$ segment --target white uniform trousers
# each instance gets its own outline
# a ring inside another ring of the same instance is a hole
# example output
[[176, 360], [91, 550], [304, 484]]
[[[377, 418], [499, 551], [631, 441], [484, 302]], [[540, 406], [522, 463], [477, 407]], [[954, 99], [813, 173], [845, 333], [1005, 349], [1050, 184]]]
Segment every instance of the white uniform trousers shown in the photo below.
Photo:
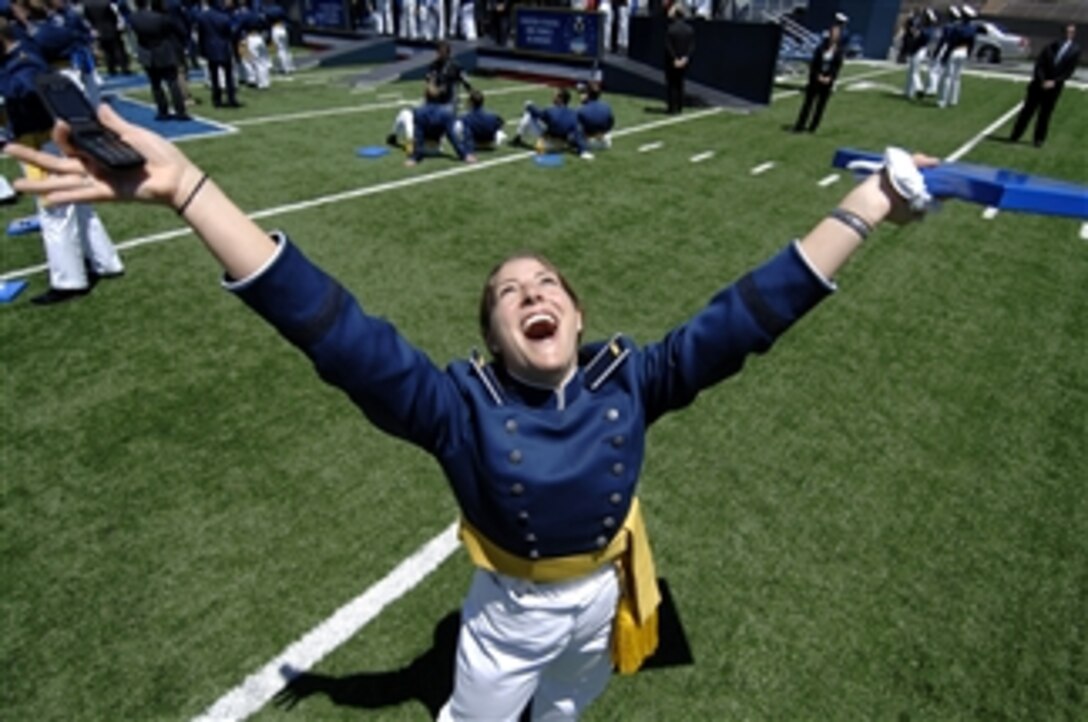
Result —
[[247, 55], [243, 58], [247, 79], [258, 88], [265, 89], [270, 87], [270, 72], [271, 64], [266, 43], [261, 33], [251, 32], [246, 36], [245, 41]]
[[418, 39], [419, 35], [418, 18], [418, 11], [417, 0], [402, 0], [401, 8], [399, 36], [409, 39]]
[[538, 140], [543, 136], [544, 130], [543, 124], [528, 113], [528, 112], [524, 112], [517, 125], [516, 134], [517, 138], [523, 143], [528, 146], [535, 146]]
[[598, 5], [598, 11], [601, 15], [602, 48], [604, 52], [613, 52], [612, 41], [613, 8], [610, 0], [602, 0]]
[[477, 569], [463, 607], [457, 654], [453, 695], [439, 714], [438, 722], [515, 722], [531, 699], [533, 722], [574, 722], [605, 689], [612, 673], [611, 630], [619, 595], [618, 573], [610, 564], [586, 576], [566, 582], [539, 584]]
[[288, 32], [285, 23], [276, 23], [271, 30], [271, 39], [276, 52], [280, 72], [287, 74], [293, 73], [295, 69], [289, 43]]
[[475, 3], [471, 0], [461, 0], [459, 13], [460, 19], [460, 31], [465, 40], [474, 41], [478, 38], [475, 14]]
[[967, 48], [961, 47], [953, 50], [941, 78], [938, 106], [942, 108], [957, 105], [959, 100], [961, 80], [961, 75], [967, 60]]
[[905, 95], [908, 99], [914, 99], [917, 94], [924, 91], [925, 87], [922, 76], [922, 70], [925, 65], [928, 53], [927, 48], [923, 47], [919, 49], [908, 58], [906, 82], [904, 91]]
[[377, 0], [375, 13], [376, 19], [376, 32], [383, 35], [394, 35], [395, 31], [393, 11], [393, 4], [394, 0]]
[[629, 5], [625, 4], [616, 7], [616, 19], [618, 24], [616, 41], [618, 50], [624, 53], [627, 51], [629, 39], [629, 22], [631, 10]]

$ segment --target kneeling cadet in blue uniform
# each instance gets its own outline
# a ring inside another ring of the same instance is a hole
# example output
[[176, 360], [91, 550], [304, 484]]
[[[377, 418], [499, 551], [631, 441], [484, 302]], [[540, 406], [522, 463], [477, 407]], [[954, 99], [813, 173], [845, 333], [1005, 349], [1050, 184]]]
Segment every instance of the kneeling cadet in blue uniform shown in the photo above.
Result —
[[461, 510], [461, 537], [476, 570], [462, 609], [453, 693], [439, 714], [439, 720], [516, 720], [529, 704], [533, 720], [576, 720], [603, 691], [615, 667], [630, 674], [656, 646], [659, 591], [637, 494], [648, 427], [667, 413], [690, 404], [700, 392], [739, 371], [749, 354], [766, 352], [781, 334], [835, 289], [831, 280], [878, 222], [909, 220], [928, 198], [916, 164], [936, 161], [892, 150], [886, 168], [852, 189], [832, 212], [805, 235], [720, 292], [690, 318], [657, 341], [641, 346], [624, 336], [582, 345], [583, 315], [579, 297], [557, 267], [539, 255], [521, 252], [498, 263], [486, 278], [479, 306], [479, 325], [491, 360], [474, 355], [439, 368], [388, 321], [368, 314], [351, 293], [309, 260], [283, 232], [264, 232], [198, 167], [165, 139], [126, 123], [105, 106], [100, 118], [149, 160], [144, 171], [120, 176], [79, 161], [9, 145], [8, 153], [55, 174], [41, 182], [18, 181], [18, 188], [55, 201], [139, 200], [161, 204], [180, 214], [226, 271], [225, 286], [311, 359], [321, 379], [343, 391], [378, 428], [430, 452], [443, 469]]
[[581, 102], [577, 111], [577, 117], [586, 140], [586, 146], [592, 150], [603, 150], [611, 147], [612, 143], [611, 132], [615, 123], [614, 116], [611, 108], [605, 101], [601, 100], [602, 85], [597, 81], [591, 81], [580, 89]]
[[560, 152], [570, 149], [583, 159], [590, 160], [594, 157], [588, 150], [582, 128], [575, 111], [569, 107], [571, 95], [567, 88], [560, 88], [555, 91], [552, 105], [542, 110], [538, 108], [531, 102], [525, 103], [525, 111], [519, 122], [516, 135], [513, 141], [514, 145], [526, 145], [535, 148], [539, 153]]
[[481, 91], [475, 89], [470, 92], [469, 99], [470, 110], [457, 119], [455, 126], [455, 133], [464, 145], [467, 152], [473, 152], [477, 149], [492, 150], [506, 141], [506, 134], [502, 129], [506, 121], [501, 116], [484, 108], [485, 98]]
[[441, 89], [432, 83], [426, 83], [424, 101], [419, 107], [402, 109], [395, 118], [393, 131], [386, 140], [389, 144], [403, 148], [408, 156], [405, 162], [407, 166], [414, 166], [426, 156], [435, 156], [441, 154], [441, 142], [444, 136], [449, 141], [459, 159], [472, 164], [477, 160], [458, 135], [455, 126], [456, 119], [449, 106], [441, 101]]

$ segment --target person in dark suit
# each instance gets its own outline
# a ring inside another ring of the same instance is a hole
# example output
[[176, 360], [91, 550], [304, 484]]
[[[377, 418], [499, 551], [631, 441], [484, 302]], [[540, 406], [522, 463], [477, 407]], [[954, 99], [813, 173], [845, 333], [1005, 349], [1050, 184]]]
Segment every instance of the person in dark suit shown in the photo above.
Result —
[[828, 32], [816, 49], [810, 62], [808, 83], [805, 93], [805, 98], [793, 129], [797, 133], [804, 131], [814, 132], [818, 127], [835, 81], [843, 63], [844, 52], [842, 35], [844, 26], [847, 21], [846, 15], [839, 13]]
[[109, 75], [130, 74], [129, 56], [124, 43], [123, 32], [124, 21], [115, 4], [107, 0], [84, 0], [83, 5], [84, 16], [94, 30], [101, 51], [105, 58]]
[[195, 20], [198, 37], [198, 51], [207, 63], [207, 72], [211, 83], [213, 106], [223, 107], [223, 96], [225, 91], [227, 107], [240, 107], [236, 97], [236, 86], [233, 71], [233, 54], [232, 43], [233, 31], [231, 17], [213, 0], [202, 0], [201, 9], [197, 12]]
[[1009, 140], [1017, 143], [1038, 111], [1038, 117], [1035, 122], [1033, 143], [1037, 148], [1043, 145], [1047, 137], [1050, 119], [1066, 80], [1072, 75], [1078, 65], [1081, 49], [1075, 41], [1076, 28], [1075, 24], [1068, 24], [1065, 30], [1065, 37], [1050, 44], [1042, 51], [1035, 63], [1032, 81], [1028, 85], [1024, 102]]
[[[148, 76], [157, 109], [157, 120], [177, 119], [188, 120], [183, 93], [178, 82], [179, 61], [175, 51], [179, 44], [179, 34], [183, 32], [164, 11], [162, 0], [154, 0], [154, 8], [150, 0], [136, 0], [137, 9], [130, 18], [130, 25], [137, 38], [139, 59]], [[169, 91], [170, 102], [174, 109], [174, 115], [170, 116], [167, 96], [164, 87]]]
[[694, 28], [685, 20], [686, 11], [682, 2], [676, 2], [667, 10], [670, 20], [666, 33], [664, 66], [665, 70], [667, 113], [678, 114], [682, 112], [684, 97], [684, 85], [685, 77], [695, 46]]

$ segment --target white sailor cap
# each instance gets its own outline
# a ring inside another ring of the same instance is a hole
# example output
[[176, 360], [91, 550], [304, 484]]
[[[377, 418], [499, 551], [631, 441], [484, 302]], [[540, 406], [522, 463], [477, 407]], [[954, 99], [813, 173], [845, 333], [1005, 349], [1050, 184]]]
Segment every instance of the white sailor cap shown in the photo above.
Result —
[[961, 13], [959, 8], [955, 5], [951, 5], [948, 9], [949, 15], [953, 18], [957, 20], [961, 18]]
[[976, 18], [978, 14], [971, 6], [965, 4], [962, 6], [961, 11], [964, 17], [969, 18]]
[[938, 18], [936, 12], [931, 8], [926, 8], [925, 15], [928, 20], [933, 23], [937, 22]]
[[834, 18], [835, 24], [844, 25], [848, 23], [849, 19], [847, 15], [841, 12], [836, 12]]

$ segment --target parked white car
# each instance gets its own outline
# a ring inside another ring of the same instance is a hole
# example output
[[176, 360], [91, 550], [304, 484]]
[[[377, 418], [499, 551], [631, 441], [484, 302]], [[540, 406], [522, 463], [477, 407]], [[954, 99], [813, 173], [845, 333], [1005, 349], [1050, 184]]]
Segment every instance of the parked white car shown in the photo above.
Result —
[[998, 63], [1005, 59], [1020, 59], [1028, 57], [1030, 49], [1028, 38], [1011, 33], [1001, 26], [989, 21], [975, 21], [977, 31], [974, 52], [976, 59], [981, 62]]

